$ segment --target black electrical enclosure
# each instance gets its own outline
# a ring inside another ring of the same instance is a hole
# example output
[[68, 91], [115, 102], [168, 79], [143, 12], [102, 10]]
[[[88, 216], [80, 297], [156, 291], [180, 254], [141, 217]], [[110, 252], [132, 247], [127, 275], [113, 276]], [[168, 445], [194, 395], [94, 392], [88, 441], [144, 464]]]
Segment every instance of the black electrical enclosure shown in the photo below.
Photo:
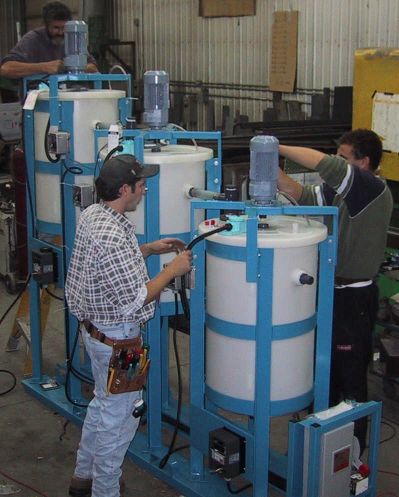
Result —
[[57, 257], [55, 251], [50, 248], [42, 248], [39, 250], [32, 250], [32, 264], [33, 268], [32, 275], [35, 281], [42, 285], [47, 285], [53, 283], [57, 281]]
[[214, 430], [209, 433], [209, 466], [210, 470], [217, 472], [224, 478], [229, 479], [236, 477], [243, 473], [245, 469], [245, 438], [240, 436], [225, 428], [220, 428]]

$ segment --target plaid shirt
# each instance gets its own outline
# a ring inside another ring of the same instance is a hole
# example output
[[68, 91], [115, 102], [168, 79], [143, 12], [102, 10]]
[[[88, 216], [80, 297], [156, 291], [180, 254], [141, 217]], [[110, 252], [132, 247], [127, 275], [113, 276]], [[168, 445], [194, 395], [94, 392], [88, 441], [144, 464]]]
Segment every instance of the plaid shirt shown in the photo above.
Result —
[[70, 311], [81, 321], [85, 319], [106, 325], [128, 322], [144, 322], [151, 318], [154, 312], [154, 302], [144, 305], [147, 294], [146, 284], [149, 280], [145, 263], [134, 232], [134, 227], [127, 218], [104, 204], [94, 204], [89, 207], [81, 214], [67, 276], [65, 288], [65, 293]]

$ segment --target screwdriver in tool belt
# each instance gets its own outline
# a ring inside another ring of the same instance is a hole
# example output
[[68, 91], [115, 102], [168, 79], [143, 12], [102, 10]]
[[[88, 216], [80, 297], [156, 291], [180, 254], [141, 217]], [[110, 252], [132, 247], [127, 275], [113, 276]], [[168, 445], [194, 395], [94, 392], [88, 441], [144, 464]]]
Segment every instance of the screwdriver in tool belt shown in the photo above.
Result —
[[129, 351], [126, 354], [124, 362], [124, 368], [126, 369], [128, 368], [130, 364], [132, 364], [134, 356], [133, 352]]

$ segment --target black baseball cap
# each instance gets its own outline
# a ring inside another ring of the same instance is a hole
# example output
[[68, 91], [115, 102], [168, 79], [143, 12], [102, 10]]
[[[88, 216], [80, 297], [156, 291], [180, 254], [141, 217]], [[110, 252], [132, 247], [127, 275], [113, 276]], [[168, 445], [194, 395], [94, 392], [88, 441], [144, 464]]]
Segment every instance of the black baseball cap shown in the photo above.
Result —
[[128, 154], [121, 154], [112, 157], [105, 162], [99, 173], [99, 178], [106, 183], [111, 184], [117, 187], [120, 187], [125, 184], [131, 185], [143, 178], [146, 178], [154, 176], [159, 173], [159, 164], [154, 164], [143, 166], [138, 161], [135, 156]]

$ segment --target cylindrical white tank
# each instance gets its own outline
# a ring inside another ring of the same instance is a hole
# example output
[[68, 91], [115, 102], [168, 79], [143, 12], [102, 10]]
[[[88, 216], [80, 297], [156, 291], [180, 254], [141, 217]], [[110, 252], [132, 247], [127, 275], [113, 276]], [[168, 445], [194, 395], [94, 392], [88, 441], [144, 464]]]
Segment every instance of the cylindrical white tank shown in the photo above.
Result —
[[[70, 143], [72, 154], [77, 166], [95, 163], [95, 144], [93, 131], [97, 122], [117, 122], [119, 118], [118, 100], [126, 96], [124, 91], [114, 90], [67, 91], [59, 90], [58, 97], [61, 108], [62, 123], [59, 127], [60, 131], [68, 131], [71, 135]], [[54, 233], [57, 228], [53, 226], [61, 224], [60, 182], [59, 167], [49, 162], [46, 156], [44, 146], [45, 131], [49, 116], [48, 110], [43, 110], [42, 102], [48, 102], [50, 93], [46, 91], [39, 94], [37, 107], [34, 113], [35, 173], [36, 199], [36, 214], [40, 227], [40, 231]], [[94, 167], [92, 172], [75, 176], [75, 184], [93, 184]]]
[[[144, 164], [160, 164], [159, 183], [159, 200], [157, 204], [149, 205], [150, 209], [159, 209], [160, 236], [190, 232], [190, 200], [186, 193], [184, 186], [188, 184], [201, 188], [205, 188], [205, 161], [213, 157], [213, 151], [209, 148], [186, 145], [169, 145], [162, 148], [160, 152], [151, 152], [151, 150], [144, 150]], [[141, 202], [135, 212], [127, 214], [136, 225], [136, 235], [144, 234], [144, 202]]]
[[[159, 215], [159, 226], [160, 236], [176, 236], [180, 238], [182, 234], [190, 233], [190, 199], [187, 195], [185, 185], [189, 184], [199, 188], [205, 188], [206, 172], [205, 162], [213, 157], [212, 149], [198, 146], [182, 145], [176, 145], [163, 146], [160, 152], [153, 152], [146, 150], [144, 154], [144, 164], [160, 164], [159, 183], [159, 196], [155, 201], [147, 203], [148, 212], [147, 217], [152, 220], [155, 215]], [[136, 225], [136, 235], [144, 235], [145, 227], [144, 202], [141, 202], [136, 211], [126, 215]], [[171, 291], [161, 293], [161, 302], [173, 301], [174, 297]], [[168, 253], [160, 257], [161, 266], [169, 261], [173, 256]], [[197, 225], [202, 219], [197, 217]], [[202, 215], [199, 210], [198, 216]]]
[[[283, 331], [280, 337], [273, 336], [271, 347], [270, 382], [271, 413], [275, 415], [303, 408], [310, 404], [313, 387], [314, 339], [318, 262], [318, 244], [327, 237], [327, 229], [323, 224], [302, 218], [285, 216], [271, 216], [267, 218], [268, 229], [258, 231], [257, 245], [263, 257], [273, 257], [272, 308], [271, 326]], [[209, 398], [222, 408], [246, 414], [252, 414], [255, 391], [256, 369], [264, 365], [256, 365], [256, 339], [245, 337], [246, 329], [254, 338], [258, 317], [258, 284], [246, 282], [246, 262], [242, 255], [246, 242], [246, 232], [232, 235], [215, 234], [206, 239], [206, 390]], [[300, 277], [303, 273], [314, 278], [313, 284], [301, 284]], [[198, 231], [202, 233], [212, 228], [203, 222]], [[293, 331], [296, 323], [300, 323], [299, 330]], [[265, 302], [271, 296], [264, 295]]]

